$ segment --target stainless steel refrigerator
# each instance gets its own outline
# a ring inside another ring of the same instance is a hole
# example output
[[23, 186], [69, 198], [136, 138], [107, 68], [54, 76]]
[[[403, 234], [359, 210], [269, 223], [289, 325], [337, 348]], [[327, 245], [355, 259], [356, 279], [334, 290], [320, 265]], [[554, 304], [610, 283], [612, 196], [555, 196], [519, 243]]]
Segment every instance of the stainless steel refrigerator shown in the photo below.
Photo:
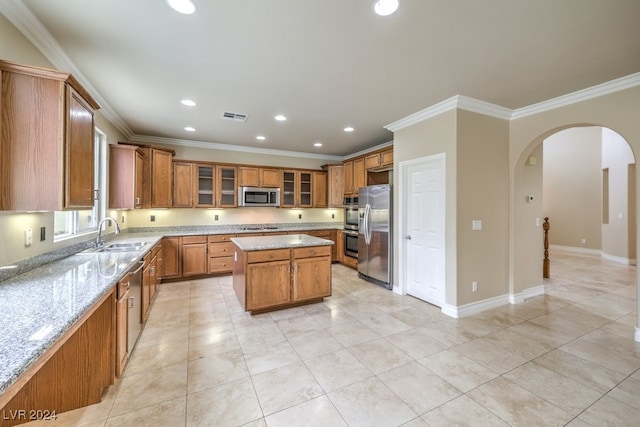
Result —
[[359, 189], [358, 228], [358, 273], [359, 277], [392, 290], [392, 197], [391, 184], [365, 186]]

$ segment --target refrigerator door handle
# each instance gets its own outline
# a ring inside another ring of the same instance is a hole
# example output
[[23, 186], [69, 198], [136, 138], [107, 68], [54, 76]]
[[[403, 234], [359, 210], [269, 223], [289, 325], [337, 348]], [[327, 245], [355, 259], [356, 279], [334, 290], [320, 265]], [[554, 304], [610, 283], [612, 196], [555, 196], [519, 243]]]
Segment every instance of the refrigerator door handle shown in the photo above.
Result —
[[371, 206], [368, 202], [365, 208], [365, 240], [368, 246], [370, 244], [371, 240]]

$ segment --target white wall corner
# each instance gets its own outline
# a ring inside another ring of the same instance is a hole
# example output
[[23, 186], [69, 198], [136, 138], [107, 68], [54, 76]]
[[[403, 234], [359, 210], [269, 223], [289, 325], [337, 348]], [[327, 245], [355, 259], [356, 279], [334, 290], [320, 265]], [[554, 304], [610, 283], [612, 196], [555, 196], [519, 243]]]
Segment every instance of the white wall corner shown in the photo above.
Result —
[[528, 288], [518, 293], [513, 294], [509, 294], [509, 300], [510, 304], [521, 304], [526, 300], [534, 297], [544, 295], [545, 291], [544, 285], [539, 285], [534, 287]]

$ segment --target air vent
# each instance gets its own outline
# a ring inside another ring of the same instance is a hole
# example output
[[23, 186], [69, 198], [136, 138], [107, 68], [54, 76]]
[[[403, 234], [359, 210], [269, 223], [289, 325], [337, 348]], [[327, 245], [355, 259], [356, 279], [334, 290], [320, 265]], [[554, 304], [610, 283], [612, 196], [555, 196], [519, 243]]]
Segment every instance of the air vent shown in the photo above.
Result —
[[247, 114], [243, 114], [230, 112], [223, 112], [222, 117], [222, 119], [227, 120], [231, 120], [240, 122], [244, 122], [247, 120], [248, 116]]

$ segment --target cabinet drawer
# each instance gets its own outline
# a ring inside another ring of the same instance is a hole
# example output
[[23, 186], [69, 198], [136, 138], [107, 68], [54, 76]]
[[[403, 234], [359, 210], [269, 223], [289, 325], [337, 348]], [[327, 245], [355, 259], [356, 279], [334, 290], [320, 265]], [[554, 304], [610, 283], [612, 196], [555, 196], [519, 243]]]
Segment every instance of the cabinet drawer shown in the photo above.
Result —
[[316, 237], [327, 239], [331, 239], [331, 234], [332, 234], [331, 230], [318, 230], [314, 231], [309, 231], [305, 233], [307, 234]]
[[223, 242], [229, 242], [232, 237], [236, 237], [236, 234], [221, 234], [219, 235], [210, 235], [207, 237], [208, 243]]
[[182, 244], [190, 244], [207, 243], [207, 236], [183, 236], [182, 239]]
[[208, 254], [210, 258], [230, 256], [234, 251], [234, 246], [233, 242], [224, 242], [220, 243], [209, 243]]
[[297, 248], [293, 249], [293, 257], [297, 259], [302, 258], [316, 257], [323, 256], [331, 256], [331, 246], [327, 245], [328, 246], [320, 246]]
[[283, 260], [289, 260], [290, 256], [290, 249], [279, 249], [275, 250], [252, 251], [247, 253], [247, 263], [256, 263], [272, 261]]
[[209, 258], [209, 273], [218, 273], [229, 272], [233, 271], [233, 256], [226, 256], [228, 257]]

